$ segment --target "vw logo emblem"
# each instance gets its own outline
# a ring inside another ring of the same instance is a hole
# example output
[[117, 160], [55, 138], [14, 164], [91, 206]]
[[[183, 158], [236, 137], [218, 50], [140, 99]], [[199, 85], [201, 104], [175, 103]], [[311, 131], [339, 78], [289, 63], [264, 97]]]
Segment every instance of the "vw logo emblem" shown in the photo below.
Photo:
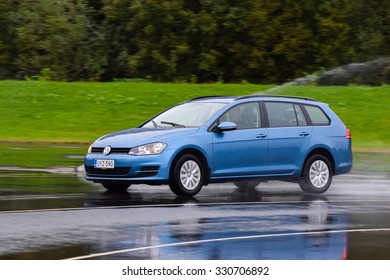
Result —
[[111, 146], [106, 146], [103, 151], [103, 154], [107, 156], [108, 155], [110, 154], [111, 150]]

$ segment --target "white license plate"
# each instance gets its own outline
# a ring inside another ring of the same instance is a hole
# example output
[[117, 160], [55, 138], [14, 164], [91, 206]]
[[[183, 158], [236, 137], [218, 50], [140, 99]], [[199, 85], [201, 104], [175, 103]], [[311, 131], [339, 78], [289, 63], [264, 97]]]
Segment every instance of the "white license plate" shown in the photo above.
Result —
[[115, 160], [94, 160], [94, 168], [107, 169], [113, 169], [115, 166]]

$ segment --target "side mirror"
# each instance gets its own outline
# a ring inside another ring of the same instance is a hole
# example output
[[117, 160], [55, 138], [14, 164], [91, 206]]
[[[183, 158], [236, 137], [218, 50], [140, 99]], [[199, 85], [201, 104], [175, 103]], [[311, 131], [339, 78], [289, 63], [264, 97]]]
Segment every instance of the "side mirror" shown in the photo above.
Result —
[[235, 130], [237, 129], [237, 125], [235, 123], [231, 122], [223, 122], [217, 126], [215, 130], [217, 132], [222, 132]]

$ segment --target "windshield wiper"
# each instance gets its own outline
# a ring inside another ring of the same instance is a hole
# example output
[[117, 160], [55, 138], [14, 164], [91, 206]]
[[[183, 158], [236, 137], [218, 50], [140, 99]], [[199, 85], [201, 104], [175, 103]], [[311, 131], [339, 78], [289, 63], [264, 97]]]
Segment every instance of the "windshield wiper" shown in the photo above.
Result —
[[151, 120], [151, 121], [155, 128], [160, 128], [160, 126], [153, 120]]
[[159, 123], [164, 124], [172, 125], [173, 127], [180, 128], [185, 128], [185, 126], [181, 124], [176, 123], [172, 122], [162, 121]]

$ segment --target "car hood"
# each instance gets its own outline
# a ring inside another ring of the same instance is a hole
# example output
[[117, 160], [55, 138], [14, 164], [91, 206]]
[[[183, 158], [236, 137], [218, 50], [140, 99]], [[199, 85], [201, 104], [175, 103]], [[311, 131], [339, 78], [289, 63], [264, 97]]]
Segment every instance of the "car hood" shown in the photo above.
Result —
[[123, 148], [128, 147], [135, 147], [141, 145], [155, 142], [160, 141], [164, 142], [166, 140], [173, 137], [177, 137], [192, 134], [199, 130], [199, 128], [136, 128], [115, 132], [104, 136], [95, 141], [93, 145], [95, 147], [104, 147], [108, 145], [115, 147], [119, 147]]

